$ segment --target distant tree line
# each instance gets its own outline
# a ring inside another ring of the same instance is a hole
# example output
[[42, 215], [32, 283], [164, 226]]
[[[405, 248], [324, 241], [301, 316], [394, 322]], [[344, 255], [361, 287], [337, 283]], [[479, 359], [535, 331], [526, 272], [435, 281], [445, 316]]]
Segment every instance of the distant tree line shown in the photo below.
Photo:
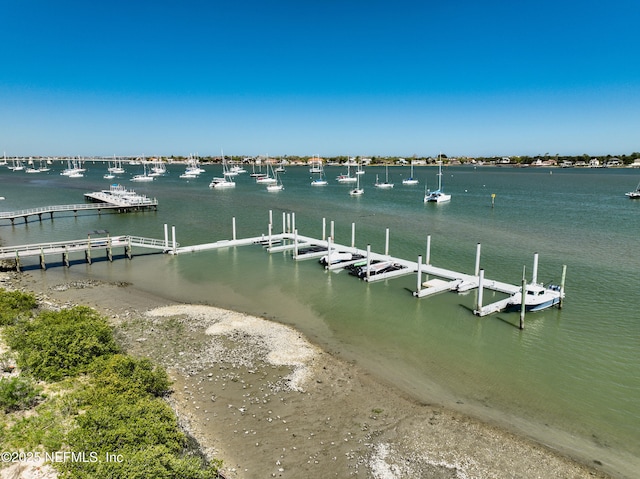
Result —
[[[587, 154], [577, 155], [563, 155], [546, 153], [534, 156], [522, 155], [509, 156], [509, 164], [529, 165], [539, 160], [546, 161], [553, 160], [560, 164], [564, 162], [576, 163], [583, 162], [587, 164], [594, 158], [605, 164], [617, 158], [622, 165], [629, 165], [640, 158], [640, 152], [634, 152], [630, 154], [616, 155], [609, 154], [605, 155], [591, 155]], [[438, 159], [442, 159], [445, 163], [455, 161], [463, 164], [476, 162], [489, 163], [502, 163], [505, 156], [487, 156], [471, 157], [463, 156], [451, 158], [445, 154], [440, 154], [428, 157], [415, 155], [409, 157], [393, 156], [373, 156], [367, 157], [372, 165], [409, 163], [413, 161], [424, 164], [432, 164], [437, 163]], [[289, 163], [305, 163], [314, 156], [284, 155], [275, 157], [270, 156], [271, 159], [285, 160]], [[225, 155], [226, 160], [240, 163], [244, 161], [250, 162], [260, 158], [264, 160], [265, 156], [255, 156]], [[363, 156], [352, 157], [344, 155], [330, 157], [322, 157], [325, 162], [332, 163], [345, 163], [351, 158], [358, 162]], [[204, 163], [222, 163], [222, 156], [217, 156], [203, 156], [198, 159]], [[171, 155], [165, 158], [171, 161], [186, 161], [188, 157]]]

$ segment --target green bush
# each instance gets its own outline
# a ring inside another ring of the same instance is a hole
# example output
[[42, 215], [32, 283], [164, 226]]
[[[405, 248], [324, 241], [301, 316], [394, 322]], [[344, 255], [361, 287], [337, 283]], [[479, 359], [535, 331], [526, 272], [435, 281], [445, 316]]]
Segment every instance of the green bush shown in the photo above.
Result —
[[145, 447], [135, 451], [122, 450], [119, 457], [121, 462], [105, 460], [106, 456], [98, 456], [99, 461], [92, 463], [67, 463], [58, 465], [59, 469], [66, 472], [62, 477], [72, 477], [76, 479], [107, 479], [116, 478], [139, 479], [217, 479], [221, 461], [215, 461], [210, 465], [203, 465], [201, 459], [194, 457], [178, 456], [168, 451], [166, 447], [161, 445]]
[[119, 349], [114, 340], [112, 331], [106, 320], [91, 308], [80, 306], [55, 312], [51, 311], [43, 312], [31, 321], [26, 320], [20, 321], [6, 330], [5, 334], [8, 345], [18, 352], [17, 362], [20, 368], [38, 379], [49, 381], [58, 381], [65, 377], [72, 377], [86, 372], [94, 359], [116, 353]]
[[20, 376], [15, 376], [10, 378], [0, 378], [0, 407], [6, 413], [19, 410], [29, 409], [39, 402], [41, 398], [40, 394], [41, 390], [34, 385], [31, 379]]
[[35, 297], [33, 294], [24, 293], [16, 291], [7, 291], [3, 289], [0, 289], [0, 326], [2, 326], [14, 324], [17, 318], [28, 313], [38, 305]]
[[101, 358], [95, 362], [92, 369], [94, 389], [100, 394], [109, 394], [114, 393], [118, 394], [133, 393], [137, 395], [149, 394], [156, 397], [164, 395], [169, 391], [170, 383], [166, 371], [156, 366], [148, 358], [138, 359], [122, 354]]

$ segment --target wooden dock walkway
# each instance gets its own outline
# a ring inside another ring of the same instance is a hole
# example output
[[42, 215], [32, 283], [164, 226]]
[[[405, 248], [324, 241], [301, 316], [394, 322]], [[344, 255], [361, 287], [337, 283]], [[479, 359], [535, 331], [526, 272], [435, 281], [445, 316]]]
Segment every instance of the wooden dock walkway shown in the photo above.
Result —
[[99, 214], [103, 210], [121, 212], [138, 211], [148, 209], [156, 210], [158, 205], [157, 199], [138, 194], [119, 185], [113, 184], [110, 190], [105, 190], [87, 193], [84, 196], [90, 203], [46, 206], [10, 212], [0, 212], [0, 220], [8, 218], [13, 226], [16, 219], [22, 218], [26, 224], [30, 216], [37, 216], [40, 222], [43, 216], [48, 214], [50, 219], [53, 219], [54, 213], [73, 212], [75, 216], [80, 211], [84, 211], [97, 210]]
[[54, 255], [61, 255], [63, 264], [68, 267], [70, 263], [70, 253], [84, 252], [85, 261], [91, 264], [93, 251], [104, 249], [109, 262], [113, 260], [113, 247], [123, 247], [125, 255], [130, 259], [132, 258], [132, 246], [165, 252], [169, 249], [168, 241], [164, 240], [128, 235], [121, 236], [113, 236], [89, 237], [81, 239], [13, 246], [0, 248], [0, 260], [15, 260], [16, 269], [20, 272], [22, 259], [30, 257], [39, 257], [41, 269], [46, 269], [46, 257]]
[[39, 221], [42, 221], [44, 215], [48, 214], [50, 219], [53, 219], [53, 213], [69, 212], [73, 212], [75, 216], [80, 211], [97, 210], [99, 214], [103, 210], [110, 210], [118, 212], [137, 211], [144, 209], [157, 209], [158, 204], [157, 200], [153, 200], [152, 203], [142, 204], [93, 203], [58, 205], [41, 207], [10, 212], [0, 212], [0, 220], [4, 219], [9, 220], [13, 225], [16, 219], [22, 218], [26, 224], [30, 216], [38, 216]]

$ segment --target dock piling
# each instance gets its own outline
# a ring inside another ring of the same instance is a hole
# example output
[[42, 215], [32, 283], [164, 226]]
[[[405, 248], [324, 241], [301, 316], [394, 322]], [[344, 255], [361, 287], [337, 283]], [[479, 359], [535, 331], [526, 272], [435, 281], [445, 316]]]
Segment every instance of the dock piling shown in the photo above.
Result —
[[165, 222], [164, 227], [164, 237], [165, 249], [168, 250], [169, 248], [168, 228], [168, 226]]
[[367, 248], [366, 253], [367, 251], [366, 258], [366, 280], [369, 281], [370, 275], [371, 255], [371, 245], [367, 243]]
[[172, 247], [173, 253], [175, 256], [176, 252], [177, 246], [176, 238], [176, 234], [175, 225], [172, 225]]
[[425, 262], [426, 265], [430, 265], [430, 260], [431, 240], [431, 235], [427, 235], [426, 253]]
[[232, 217], [232, 238], [235, 242], [236, 238], [236, 218], [234, 217]]
[[534, 253], [534, 258], [532, 276], [532, 284], [537, 284], [538, 263], [539, 257], [538, 252]]
[[[523, 267], [523, 271], [521, 291], [521, 304], [519, 320], [519, 329], [522, 330], [524, 329], [524, 322], [526, 307], [526, 286], [525, 267]], [[535, 256], [537, 257], [537, 252]]]
[[481, 244], [477, 243], [475, 270], [474, 275], [477, 276], [479, 275], [480, 267], [480, 262]]
[[389, 256], [389, 228], [386, 228], [385, 247], [385, 255], [388, 256]]
[[41, 246], [40, 251], [40, 266], [42, 270], [46, 270], [46, 266], [45, 259], [44, 250]]
[[106, 251], [107, 255], [107, 259], [111, 262], [113, 261], [112, 248], [112, 241], [110, 236], [108, 233], [107, 238], [107, 247]]
[[417, 267], [417, 290], [418, 296], [420, 292], [422, 287], [422, 275], [421, 270], [422, 260], [422, 256], [418, 254]]
[[558, 306], [560, 310], [563, 306], [563, 302], [564, 296], [565, 283], [567, 266], [568, 265], [563, 265], [561, 281], [560, 288], [560, 297]]
[[355, 222], [352, 222], [352, 226], [351, 243], [351, 247], [354, 248], [355, 248]]
[[322, 219], [322, 241], [325, 241], [326, 239], [326, 219], [324, 216]]
[[478, 276], [478, 285], [477, 300], [476, 309], [478, 312], [482, 312], [483, 298], [483, 291], [484, 273], [484, 269], [479, 269], [477, 276]]

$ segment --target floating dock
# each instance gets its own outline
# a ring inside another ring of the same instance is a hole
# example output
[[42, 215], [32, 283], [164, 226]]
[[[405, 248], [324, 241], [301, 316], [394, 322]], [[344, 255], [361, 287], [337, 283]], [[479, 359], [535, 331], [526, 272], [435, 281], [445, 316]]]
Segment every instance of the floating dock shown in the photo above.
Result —
[[[355, 223], [352, 223], [351, 246], [334, 243], [334, 225], [332, 221], [330, 235], [326, 234], [326, 220], [323, 219], [322, 239], [300, 235], [295, 226], [295, 213], [283, 214], [281, 233], [273, 234], [273, 214], [269, 211], [268, 233], [253, 237], [236, 238], [236, 218], [232, 218], [232, 238], [198, 245], [181, 246], [177, 243], [175, 226], [172, 226], [170, 238], [168, 225], [164, 224], [164, 240], [125, 235], [83, 239], [79, 240], [0, 248], [0, 259], [16, 259], [16, 267], [20, 269], [20, 257], [39, 255], [43, 269], [45, 255], [62, 254], [64, 264], [69, 267], [68, 254], [75, 251], [84, 251], [87, 261], [91, 262], [91, 251], [96, 248], [106, 248], [108, 257], [111, 261], [111, 248], [122, 245], [130, 259], [132, 247], [152, 248], [169, 254], [176, 255], [249, 245], [261, 245], [270, 253], [290, 251], [294, 259], [299, 261], [324, 258], [325, 268], [332, 271], [346, 269], [364, 281], [375, 282], [411, 275], [416, 275], [416, 288], [412, 295], [417, 298], [424, 298], [448, 291], [462, 293], [475, 289], [478, 291], [474, 314], [483, 316], [520, 306], [522, 327], [525, 310], [536, 310], [551, 306], [562, 307], [566, 266], [563, 266], [561, 286], [543, 286], [537, 282], [538, 254], [534, 253], [534, 263], [531, 283], [527, 286], [524, 276], [521, 286], [486, 278], [480, 266], [481, 245], [477, 243], [475, 269], [473, 275], [431, 265], [431, 235], [427, 236], [426, 259], [419, 255], [416, 262], [389, 255], [389, 229], [386, 229], [385, 254], [373, 252], [368, 244], [366, 249], [355, 248]], [[483, 293], [485, 289], [507, 294], [506, 298], [483, 306]], [[546, 302], [533, 303], [538, 297], [529, 297], [533, 293]]]
[[[212, 243], [168, 249], [169, 254], [179, 254], [254, 244], [260, 244], [271, 253], [291, 251], [294, 260], [301, 260], [327, 258], [326, 269], [331, 270], [348, 269], [360, 263], [358, 277], [367, 282], [376, 282], [416, 274], [416, 288], [412, 296], [423, 298], [448, 291], [462, 293], [478, 288], [477, 300], [474, 311], [477, 316], [484, 316], [508, 309], [519, 308], [521, 304], [526, 304], [526, 309], [537, 310], [529, 305], [529, 298], [525, 301], [525, 294], [531, 293], [532, 288], [544, 293], [552, 306], [562, 307], [566, 266], [563, 266], [561, 285], [545, 287], [537, 282], [538, 254], [534, 254], [532, 281], [528, 287], [524, 279], [520, 286], [484, 277], [484, 270], [480, 268], [481, 245], [477, 243], [475, 270], [473, 274], [464, 273], [432, 265], [430, 257], [431, 235], [427, 236], [426, 262], [420, 254], [415, 262], [389, 255], [389, 229], [386, 230], [385, 254], [373, 252], [369, 244], [366, 250], [355, 248], [355, 224], [352, 222], [352, 240], [350, 246], [334, 243], [334, 225], [331, 221], [331, 233], [326, 235], [326, 219], [323, 219], [323, 228], [322, 239], [300, 235], [295, 227], [295, 213], [287, 214], [283, 213], [282, 226], [282, 233], [273, 234], [273, 214], [269, 212], [268, 235], [241, 239], [236, 238], [235, 217], [232, 226], [232, 239], [219, 241]], [[485, 289], [507, 294], [506, 298], [483, 306], [483, 293]], [[332, 263], [331, 255], [339, 255], [349, 252], [354, 259]], [[169, 243], [165, 224], [165, 242]], [[381, 265], [381, 269], [375, 269], [375, 265]], [[173, 235], [175, 242], [175, 229]]]

